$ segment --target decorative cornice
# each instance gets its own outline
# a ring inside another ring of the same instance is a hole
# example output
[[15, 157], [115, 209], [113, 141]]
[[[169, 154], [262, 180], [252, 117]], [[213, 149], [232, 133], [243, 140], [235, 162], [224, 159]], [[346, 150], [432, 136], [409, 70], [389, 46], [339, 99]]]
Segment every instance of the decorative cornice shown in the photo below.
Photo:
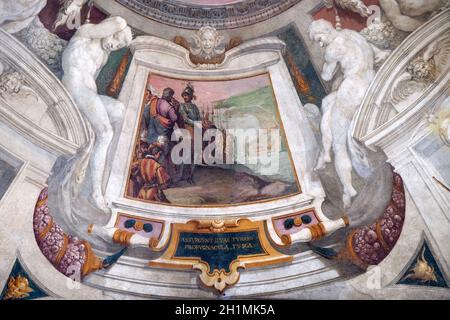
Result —
[[[447, 35], [450, 27], [450, 9], [448, 9], [433, 18], [407, 37], [394, 51], [380, 68], [374, 80], [368, 90], [358, 112], [353, 130], [353, 136], [364, 143], [369, 148], [385, 147], [400, 137], [404, 136], [404, 132], [408, 132], [407, 128], [414, 128], [425, 118], [424, 114], [436, 103], [441, 100], [447, 88], [450, 79], [448, 68], [450, 61], [447, 54], [450, 41]], [[430, 75], [432, 81], [427, 79], [428, 73], [421, 74], [429, 69], [426, 68], [431, 68]], [[439, 63], [439, 67], [434, 71], [433, 59]]]
[[[224, 71], [232, 61], [251, 52], [263, 51], [276, 53], [276, 57], [269, 59], [263, 64], [258, 65], [259, 68], [266, 67], [276, 64], [282, 57], [280, 53], [284, 53], [286, 46], [284, 42], [275, 37], [268, 37], [255, 39], [247, 41], [225, 52], [225, 56], [222, 62], [215, 64], [196, 64], [191, 61], [190, 56], [190, 52], [182, 46], [170, 41], [156, 37], [150, 36], [138, 36], [131, 44], [130, 49], [134, 56], [134, 58], [147, 66], [151, 66], [151, 63], [147, 61], [140, 61], [142, 52], [145, 56], [145, 51], [150, 49], [154, 51], [169, 52], [171, 56], [177, 57], [183, 64], [188, 66], [193, 72], [198, 74], [198, 69], [202, 74], [204, 70], [220, 70], [222, 76], [229, 75], [233, 75], [237, 72], [235, 69]], [[156, 68], [160, 71], [172, 73], [177, 71], [167, 68], [159, 63]], [[251, 71], [255, 66], [251, 62], [246, 68], [241, 68], [239, 72]]]
[[66, 154], [73, 154], [82, 145], [88, 140], [88, 129], [85, 121], [71, 97], [62, 84], [48, 68], [32, 53], [11, 35], [0, 29], [0, 58], [2, 64], [10, 70], [13, 70], [23, 78], [23, 82], [30, 91], [35, 95], [39, 96], [48, 107], [48, 114], [57, 128], [58, 134], [53, 134], [19, 113], [4, 99], [2, 101], [4, 108], [1, 108], [0, 113], [4, 121], [9, 124], [28, 139], [42, 146], [49, 151], [58, 155], [61, 153]]
[[301, 1], [302, 0], [245, 0], [235, 3], [223, 5], [200, 5], [187, 4], [174, 0], [115, 0], [120, 4], [148, 18], [164, 24], [187, 29], [198, 29], [207, 24], [217, 29], [228, 29], [247, 26], [266, 20], [279, 14], [285, 11]]

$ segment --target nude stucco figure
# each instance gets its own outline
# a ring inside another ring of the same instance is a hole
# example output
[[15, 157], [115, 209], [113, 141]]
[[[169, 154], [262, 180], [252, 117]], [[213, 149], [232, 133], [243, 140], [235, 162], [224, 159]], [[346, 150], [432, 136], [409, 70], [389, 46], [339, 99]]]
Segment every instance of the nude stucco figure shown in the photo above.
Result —
[[335, 165], [337, 173], [344, 190], [343, 197], [343, 202], [346, 207], [350, 206], [352, 197], [358, 194], [352, 184], [352, 164], [348, 144], [348, 135], [352, 119], [364, 97], [366, 91], [374, 77], [374, 53], [371, 47], [363, 36], [352, 30], [335, 30], [329, 21], [319, 20], [311, 23], [309, 30], [311, 40], [319, 43], [322, 47], [326, 47], [325, 52], [325, 62], [321, 75], [325, 81], [331, 81], [340, 66], [343, 75], [343, 80], [334, 91], [324, 98], [322, 102], [322, 111], [321, 130], [323, 147], [317, 163], [316, 170], [324, 168], [326, 163], [331, 162], [330, 150], [334, 150]]
[[428, 17], [429, 14], [439, 9], [450, 2], [447, 0], [379, 0], [379, 3], [384, 12], [387, 17], [397, 29], [408, 32], [412, 32], [424, 23]]
[[63, 54], [62, 61], [62, 66], [64, 73], [62, 81], [74, 99], [79, 108], [90, 123], [95, 134], [95, 140], [89, 163], [91, 170], [93, 192], [92, 197], [97, 207], [104, 211], [108, 211], [102, 191], [103, 179], [107, 154], [109, 146], [113, 137], [113, 126], [123, 117], [124, 105], [118, 100], [97, 93], [96, 79], [101, 69], [106, 63], [110, 53], [115, 50], [128, 46], [132, 40], [132, 33], [125, 20], [119, 17], [111, 17], [98, 24], [86, 24], [81, 26], [71, 39]]

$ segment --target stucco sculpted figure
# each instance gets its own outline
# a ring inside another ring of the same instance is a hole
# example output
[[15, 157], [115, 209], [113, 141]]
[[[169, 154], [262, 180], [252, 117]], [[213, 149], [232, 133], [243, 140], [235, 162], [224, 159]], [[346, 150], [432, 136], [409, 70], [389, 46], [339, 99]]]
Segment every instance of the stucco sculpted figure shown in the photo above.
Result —
[[212, 27], [208, 26], [204, 26], [194, 35], [195, 47], [191, 48], [190, 50], [193, 55], [201, 57], [205, 59], [210, 59], [215, 56], [219, 55], [225, 52], [225, 48], [222, 43], [224, 38], [218, 34], [217, 30]]
[[412, 32], [424, 23], [431, 13], [435, 12], [445, 5], [449, 4], [449, 0], [380, 0], [379, 3], [388, 19], [390, 20], [397, 29], [408, 32]]
[[13, 70], [9, 70], [3, 71], [3, 67], [1, 65], [0, 67], [0, 95], [1, 97], [5, 97], [8, 95], [16, 94], [19, 93], [22, 88], [24, 80], [23, 76], [17, 71]]
[[53, 30], [55, 30], [62, 25], [66, 25], [69, 29], [78, 28], [81, 24], [81, 11], [83, 7], [89, 0], [63, 0], [62, 5], [59, 10], [58, 15], [53, 25]]
[[0, 3], [0, 27], [12, 34], [37, 56], [56, 74], [60, 77], [61, 65], [61, 56], [66, 44], [66, 41], [51, 33], [47, 30], [40, 20], [38, 14], [46, 5], [47, 0], [2, 0]]
[[0, 3], [0, 27], [10, 33], [15, 33], [20, 31], [28, 26], [45, 6], [46, 4], [46, 0], [2, 0]]
[[334, 4], [335, 4], [343, 9], [350, 10], [354, 12], [359, 14], [364, 17], [368, 17], [371, 13], [371, 10], [366, 6], [362, 0], [324, 0], [325, 4], [327, 8], [332, 8]]
[[124, 105], [117, 100], [97, 93], [96, 78], [101, 69], [107, 61], [110, 52], [127, 46], [131, 43], [132, 33], [125, 20], [119, 17], [111, 17], [98, 24], [85, 24], [80, 27], [70, 41], [63, 54], [62, 65], [64, 73], [62, 81], [72, 96], [85, 117], [89, 120], [95, 134], [95, 140], [90, 160], [90, 166], [92, 174], [93, 199], [97, 207], [107, 212], [107, 209], [102, 190], [102, 185], [106, 159], [108, 149], [113, 136], [113, 127], [122, 117]]
[[348, 144], [348, 135], [352, 119], [363, 99], [364, 95], [374, 76], [374, 52], [363, 36], [353, 30], [335, 30], [331, 23], [324, 20], [319, 20], [312, 23], [309, 30], [311, 39], [326, 48], [325, 53], [325, 62], [321, 76], [326, 81], [331, 81], [339, 68], [343, 74], [342, 82], [338, 84], [337, 89], [323, 99], [322, 104], [322, 112], [321, 129], [323, 149], [319, 157], [316, 170], [324, 168], [325, 164], [331, 161], [330, 150], [333, 148], [337, 174], [344, 189], [343, 200], [345, 206], [350, 207], [351, 199], [357, 192], [352, 185], [352, 164]]

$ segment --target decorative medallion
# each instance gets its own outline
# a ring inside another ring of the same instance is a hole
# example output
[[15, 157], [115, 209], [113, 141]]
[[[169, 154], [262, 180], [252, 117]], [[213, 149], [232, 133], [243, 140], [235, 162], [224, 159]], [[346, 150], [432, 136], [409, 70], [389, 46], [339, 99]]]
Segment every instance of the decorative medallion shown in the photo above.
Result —
[[227, 287], [236, 283], [239, 279], [239, 268], [259, 267], [271, 264], [290, 262], [294, 258], [282, 254], [275, 250], [270, 243], [264, 229], [264, 221], [252, 221], [248, 219], [234, 219], [230, 220], [192, 220], [185, 224], [173, 224], [171, 242], [168, 248], [160, 258], [149, 262], [149, 266], [168, 268], [196, 269], [201, 271], [200, 280], [208, 287], [213, 287], [220, 292], [224, 291]]
[[198, 29], [207, 23], [211, 26], [217, 29], [223, 29], [236, 28], [251, 25], [266, 20], [279, 14], [285, 11], [302, 0], [244, 0], [231, 3], [225, 2], [221, 4], [206, 4], [198, 5], [191, 3], [187, 4], [179, 1], [171, 0], [117, 0], [116, 1], [143, 16], [161, 23], [187, 29]]

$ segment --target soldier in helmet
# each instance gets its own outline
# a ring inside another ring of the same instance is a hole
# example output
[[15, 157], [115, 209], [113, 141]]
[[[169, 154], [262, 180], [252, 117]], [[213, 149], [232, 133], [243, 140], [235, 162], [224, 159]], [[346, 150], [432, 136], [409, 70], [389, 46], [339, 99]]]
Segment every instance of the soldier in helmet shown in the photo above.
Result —
[[[195, 99], [194, 91], [193, 87], [188, 85], [183, 91], [181, 95], [184, 101], [180, 106], [180, 115], [182, 116], [185, 127], [189, 132], [191, 136], [191, 151], [194, 152], [194, 126], [195, 122], [201, 123], [202, 119], [201, 115], [197, 106], [191, 101]], [[193, 157], [191, 157], [191, 163], [188, 167], [187, 174], [187, 181], [190, 183], [194, 183], [193, 176], [195, 168], [195, 164], [193, 162]]]

